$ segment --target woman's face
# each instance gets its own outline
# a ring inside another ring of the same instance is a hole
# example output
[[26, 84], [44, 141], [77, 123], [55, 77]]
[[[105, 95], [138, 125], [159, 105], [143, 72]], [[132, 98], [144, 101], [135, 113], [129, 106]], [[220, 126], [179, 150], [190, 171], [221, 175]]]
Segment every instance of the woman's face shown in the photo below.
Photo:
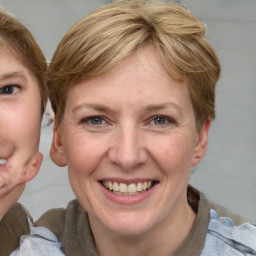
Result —
[[54, 137], [51, 155], [54, 161], [60, 165], [68, 165], [69, 177], [72, 188], [82, 206], [88, 211], [90, 219], [92, 225], [98, 225], [119, 234], [141, 234], [161, 224], [165, 225], [182, 215], [182, 211], [187, 207], [186, 189], [190, 175], [191, 165], [197, 164], [205, 153], [208, 129], [204, 127], [199, 135], [196, 129], [195, 119], [188, 89], [185, 83], [173, 80], [159, 61], [153, 49], [148, 47], [140, 49], [111, 71], [97, 78], [83, 82], [71, 88], [67, 97], [65, 112], [60, 129], [54, 129]]
[[8, 50], [2, 47], [0, 50], [0, 132], [0, 200], [9, 192], [19, 185], [28, 181], [37, 173], [41, 163], [42, 157], [38, 150], [38, 146], [40, 133], [41, 117], [41, 99], [37, 81], [27, 68]]

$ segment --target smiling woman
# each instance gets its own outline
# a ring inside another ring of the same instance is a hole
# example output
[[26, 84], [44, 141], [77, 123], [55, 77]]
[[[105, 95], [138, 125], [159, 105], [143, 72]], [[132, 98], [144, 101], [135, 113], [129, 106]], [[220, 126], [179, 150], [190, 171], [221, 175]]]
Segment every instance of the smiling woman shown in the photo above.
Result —
[[[90, 214], [90, 222], [91, 226], [98, 225], [99, 219], [102, 224], [118, 234], [143, 234], [152, 229], [164, 220], [165, 225], [179, 214], [188, 215], [184, 224], [189, 230], [196, 216], [187, 203], [186, 189], [190, 173], [191, 159], [195, 165], [199, 160], [193, 159], [194, 151], [203, 156], [209, 123], [205, 124], [200, 135], [197, 132], [193, 109], [186, 83], [171, 79], [152, 47], [142, 47], [128, 57], [125, 61], [108, 72], [96, 78], [82, 82], [70, 89], [66, 99], [65, 112], [60, 126], [61, 132], [55, 133], [56, 147], [52, 152], [52, 158], [58, 164], [62, 165], [67, 164], [69, 168], [69, 176], [71, 185], [79, 201]], [[59, 147], [62, 143], [61, 150], [66, 154], [60, 154]]]
[[[48, 84], [50, 99], [55, 115], [51, 156], [53, 161], [60, 166], [68, 166], [69, 180], [77, 199], [69, 203], [67, 209], [54, 209], [46, 213], [37, 221], [36, 226], [43, 226], [56, 234], [66, 255], [162, 255], [187, 255], [191, 256], [206, 255], [236, 255], [243, 254], [256, 255], [256, 228], [247, 223], [235, 228], [235, 224], [242, 224], [239, 219], [221, 208], [208, 202], [202, 193], [188, 185], [191, 168], [199, 163], [206, 153], [210, 124], [215, 115], [215, 86], [220, 74], [220, 66], [216, 54], [205, 38], [205, 26], [187, 10], [177, 4], [142, 0], [121, 0], [102, 7], [85, 17], [69, 30], [58, 46], [48, 70]], [[35, 233], [34, 237], [23, 237], [21, 246], [25, 243], [31, 244], [39, 252], [42, 242], [47, 249], [48, 236]]]

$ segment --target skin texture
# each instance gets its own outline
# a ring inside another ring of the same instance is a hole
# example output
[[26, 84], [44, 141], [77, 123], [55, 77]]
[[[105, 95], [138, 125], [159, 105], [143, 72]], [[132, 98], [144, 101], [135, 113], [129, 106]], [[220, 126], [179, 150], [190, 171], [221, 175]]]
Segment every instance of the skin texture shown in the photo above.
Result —
[[41, 116], [41, 101], [39, 89], [37, 81], [28, 69], [7, 49], [1, 47], [0, 52], [0, 125], [0, 158], [8, 160], [5, 165], [0, 166], [0, 220], [14, 202], [15, 203], [22, 193], [25, 187], [25, 183], [32, 179], [37, 173], [40, 167], [42, 160], [42, 155], [38, 151], [39, 140], [40, 136]]
[[[83, 82], [71, 88], [68, 94], [64, 116], [60, 127], [54, 127], [54, 135], [51, 153], [52, 159], [60, 166], [68, 165], [69, 177], [72, 188], [82, 206], [88, 211], [92, 229], [100, 255], [120, 255], [125, 252], [125, 255], [170, 255], [184, 239], [189, 232], [195, 220], [195, 214], [188, 205], [186, 194], [191, 166], [196, 165], [202, 158], [207, 148], [207, 137], [210, 120], [204, 124], [200, 133], [197, 132], [194, 114], [187, 86], [184, 82], [175, 81], [169, 76], [152, 48], [148, 47], [140, 49], [111, 71], [97, 78]], [[102, 180], [122, 182], [129, 184], [138, 181], [156, 181], [155, 185], [142, 196], [115, 196], [101, 185]]]

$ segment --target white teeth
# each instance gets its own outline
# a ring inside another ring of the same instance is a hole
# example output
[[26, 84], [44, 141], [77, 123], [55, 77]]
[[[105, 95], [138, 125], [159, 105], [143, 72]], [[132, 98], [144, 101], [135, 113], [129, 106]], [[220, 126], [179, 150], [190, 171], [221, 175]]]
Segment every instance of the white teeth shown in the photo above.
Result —
[[113, 190], [116, 192], [120, 191], [119, 190], [119, 186], [116, 181], [115, 183], [114, 181], [113, 186]]
[[0, 159], [0, 166], [4, 166], [7, 162], [7, 160], [5, 159]]
[[128, 192], [131, 193], [135, 193], [137, 190], [136, 184], [132, 183], [133, 184], [129, 184], [128, 187]]
[[108, 185], [109, 190], [113, 190], [113, 186], [111, 180], [110, 182], [109, 180]]
[[143, 186], [142, 184], [143, 190], [145, 190], [147, 189], [147, 182], [143, 182]]
[[142, 182], [139, 182], [137, 185], [137, 191], [141, 192], [143, 189]]
[[103, 181], [103, 183], [104, 187], [117, 194], [124, 195], [136, 195], [140, 192], [145, 191], [151, 188], [152, 186], [152, 181], [145, 182], [141, 182], [128, 184], [108, 181]]
[[127, 185], [123, 183], [120, 183], [120, 187], [119, 185], [120, 192], [125, 193], [128, 191]]

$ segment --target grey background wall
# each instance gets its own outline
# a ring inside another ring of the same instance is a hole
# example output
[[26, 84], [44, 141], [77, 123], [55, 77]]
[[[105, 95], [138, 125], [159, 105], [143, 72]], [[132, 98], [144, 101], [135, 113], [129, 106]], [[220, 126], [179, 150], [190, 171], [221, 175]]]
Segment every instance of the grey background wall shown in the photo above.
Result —
[[[193, 11], [207, 26], [207, 37], [218, 53], [222, 66], [221, 78], [217, 86], [216, 101], [217, 118], [212, 124], [209, 141], [208, 151], [202, 163], [195, 168], [191, 177], [191, 183], [201, 190], [212, 200], [239, 214], [256, 221], [256, 96], [256, 4], [256, 0], [182, 0], [183, 4]], [[0, 0], [0, 6], [11, 12], [30, 29], [49, 61], [58, 43], [69, 27], [93, 9], [108, 1], [100, 0], [43, 0]], [[51, 141], [51, 126], [46, 126], [47, 116], [42, 126], [41, 151], [44, 155], [44, 161], [40, 172], [36, 178], [29, 183], [20, 201], [25, 205], [35, 218], [39, 217], [45, 210], [55, 207], [64, 207], [74, 196], [69, 185], [66, 168], [58, 168], [51, 161], [49, 157], [49, 149]]]

